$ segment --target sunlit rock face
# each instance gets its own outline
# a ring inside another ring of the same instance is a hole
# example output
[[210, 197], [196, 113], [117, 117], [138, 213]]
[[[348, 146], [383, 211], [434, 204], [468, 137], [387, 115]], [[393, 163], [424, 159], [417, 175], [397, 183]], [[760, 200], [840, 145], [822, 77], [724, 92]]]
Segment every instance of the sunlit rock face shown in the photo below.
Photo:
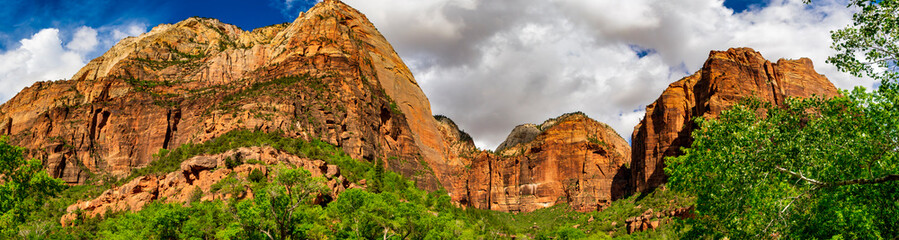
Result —
[[814, 70], [811, 60], [804, 58], [796, 60], [778, 60], [775, 64], [767, 60], [759, 53], [749, 48], [735, 48], [724, 51], [712, 51], [701, 70], [670, 85], [655, 102], [647, 106], [644, 118], [635, 128], [632, 137], [631, 187], [636, 192], [646, 191], [666, 182], [667, 178], [664, 172], [664, 157], [681, 155], [681, 148], [689, 146], [692, 142], [691, 132], [697, 127], [692, 120], [696, 117], [716, 117], [723, 111], [747, 97], [755, 97], [762, 101], [780, 105], [788, 98], [798, 97], [805, 98], [814, 96], [823, 97], [832, 97], [838, 95], [838, 91], [828, 79]]
[[214, 19], [192, 18], [173, 24], [159, 25], [143, 35], [124, 39], [103, 55], [93, 60], [69, 80], [34, 84], [0, 107], [0, 132], [11, 136], [11, 143], [28, 148], [30, 156], [42, 159], [52, 175], [74, 184], [83, 183], [90, 173], [125, 176], [134, 168], [146, 166], [160, 149], [172, 149], [186, 143], [200, 143], [236, 129], [252, 129], [271, 132], [278, 131], [292, 137], [321, 140], [339, 146], [354, 158], [370, 161], [383, 161], [385, 166], [414, 180], [424, 189], [438, 189], [438, 173], [422, 170], [432, 166], [446, 165], [444, 141], [432, 116], [428, 100], [418, 86], [411, 73], [389, 44], [363, 14], [338, 1], [322, 1], [293, 22], [246, 31]]
[[[538, 129], [539, 133], [527, 142], [516, 140], [506, 142], [517, 142], [512, 146], [508, 146], [496, 153], [481, 152], [473, 156], [465, 176], [456, 180], [464, 183], [465, 188], [459, 188], [450, 192], [453, 200], [464, 206], [510, 212], [528, 212], [566, 202], [576, 211], [593, 211], [602, 209], [626, 193], [628, 170], [624, 167], [630, 160], [629, 155], [630, 149], [626, 141], [607, 125], [594, 120], [581, 113], [573, 113], [549, 120], [539, 126], [534, 125], [529, 127]], [[521, 135], [513, 131], [509, 138], [517, 138]]]

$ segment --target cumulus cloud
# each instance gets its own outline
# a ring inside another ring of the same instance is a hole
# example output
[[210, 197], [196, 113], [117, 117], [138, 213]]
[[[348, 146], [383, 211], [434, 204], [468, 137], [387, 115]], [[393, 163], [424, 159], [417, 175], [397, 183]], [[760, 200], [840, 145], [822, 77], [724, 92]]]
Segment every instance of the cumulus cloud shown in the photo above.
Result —
[[0, 103], [7, 101], [24, 88], [38, 81], [66, 79], [72, 76], [92, 58], [98, 56], [116, 42], [126, 36], [134, 36], [144, 32], [146, 28], [145, 24], [136, 23], [123, 26], [111, 26], [98, 28], [82, 27], [75, 29], [71, 35], [71, 39], [64, 43], [62, 34], [59, 29], [51, 28], [43, 29], [29, 38], [20, 40], [17, 48], [0, 53]]
[[432, 112], [449, 116], [474, 137], [479, 147], [493, 148], [500, 143], [514, 126], [524, 123], [538, 123], [567, 112], [583, 111], [593, 118], [610, 125], [628, 141], [633, 128], [643, 116], [645, 106], [654, 101], [667, 85], [698, 70], [711, 50], [725, 50], [731, 47], [753, 47], [769, 59], [810, 57], [815, 63], [817, 72], [827, 75], [838, 87], [847, 88], [858, 85], [871, 86], [870, 79], [854, 79], [824, 62], [831, 53], [829, 31], [850, 24], [852, 12], [843, 1], [825, 0], [807, 6], [800, 0], [772, 0], [765, 7], [753, 8], [737, 13], [725, 7], [722, 0], [669, 1], [665, 0], [598, 1], [594, 0], [523, 0], [513, 1], [477, 0], [420, 0], [399, 4], [386, 0], [343, 0], [367, 15], [397, 50], [410, 67], [432, 104]]

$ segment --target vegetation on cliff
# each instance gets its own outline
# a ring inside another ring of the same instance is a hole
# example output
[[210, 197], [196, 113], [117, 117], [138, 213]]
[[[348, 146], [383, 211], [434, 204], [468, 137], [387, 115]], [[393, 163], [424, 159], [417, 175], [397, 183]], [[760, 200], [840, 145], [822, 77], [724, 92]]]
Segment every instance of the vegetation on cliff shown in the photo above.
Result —
[[[131, 177], [101, 184], [99, 175], [93, 185], [57, 187], [44, 196], [59, 195], [26, 210], [28, 215], [20, 221], [21, 228], [4, 227], [2, 238], [49, 239], [328, 239], [419, 239], [487, 239], [500, 238], [551, 239], [606, 238], [613, 236], [632, 238], [678, 236], [678, 229], [672, 226], [628, 236], [627, 219], [655, 210], [661, 212], [688, 204], [690, 199], [664, 190], [644, 196], [636, 196], [616, 202], [607, 211], [583, 213], [574, 211], [564, 204], [530, 213], [517, 214], [475, 209], [464, 209], [454, 206], [445, 191], [427, 192], [416, 188], [414, 183], [378, 164], [350, 158], [341, 149], [320, 141], [309, 142], [273, 133], [239, 130], [200, 144], [186, 144], [170, 151], [162, 149], [151, 166], [135, 170]], [[101, 217], [91, 218], [83, 215], [68, 226], [60, 225], [59, 220], [66, 207], [78, 200], [91, 198], [113, 185], [121, 185], [133, 177], [176, 170], [181, 162], [195, 155], [212, 154], [246, 146], [269, 146], [295, 155], [318, 159], [340, 166], [343, 175], [355, 180], [367, 179], [369, 188], [362, 190], [352, 188], [335, 199], [323, 199], [319, 193], [324, 186], [321, 180], [310, 176], [305, 170], [288, 168], [282, 165], [267, 166], [277, 173], [267, 178], [252, 181], [230, 178], [217, 184], [213, 189], [239, 197], [222, 200], [204, 201], [195, 200], [186, 205], [167, 203], [159, 199], [138, 212], [110, 212]], [[38, 197], [31, 193], [19, 195]]]

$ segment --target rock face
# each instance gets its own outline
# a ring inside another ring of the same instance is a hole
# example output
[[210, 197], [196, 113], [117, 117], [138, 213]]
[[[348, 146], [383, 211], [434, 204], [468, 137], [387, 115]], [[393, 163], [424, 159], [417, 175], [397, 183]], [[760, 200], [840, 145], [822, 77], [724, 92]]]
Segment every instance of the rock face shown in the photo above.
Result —
[[752, 96], [773, 104], [782, 104], [785, 99], [793, 97], [831, 97], [839, 94], [835, 86], [823, 76], [814, 71], [811, 60], [804, 58], [796, 60], [780, 60], [775, 63], [765, 60], [760, 53], [748, 48], [737, 48], [724, 51], [712, 51], [708, 59], [700, 71], [671, 84], [655, 102], [646, 107], [646, 114], [640, 124], [635, 127], [632, 138], [631, 186], [635, 192], [639, 192], [654, 188], [665, 182], [668, 178], [664, 173], [664, 157], [681, 155], [680, 148], [689, 146], [692, 142], [691, 133], [696, 127], [692, 120], [695, 117], [715, 117], [744, 98]]
[[[450, 192], [452, 199], [462, 205], [476, 208], [512, 212], [527, 212], [565, 202], [569, 203], [575, 210], [582, 211], [599, 210], [607, 206], [614, 200], [623, 196], [626, 191], [628, 173], [624, 165], [630, 161], [629, 154], [630, 150], [626, 141], [607, 125], [595, 121], [581, 113], [567, 114], [541, 125], [544, 130], [528, 142], [520, 142], [505, 150], [499, 155], [483, 152], [477, 153], [466, 168], [465, 177], [458, 179], [460, 186], [466, 186]], [[513, 132], [509, 137], [517, 137]]]
[[[269, 147], [252, 147], [237, 149], [213, 156], [197, 156], [183, 162], [180, 171], [172, 172], [165, 175], [151, 175], [138, 177], [124, 185], [107, 190], [95, 199], [77, 202], [67, 208], [67, 214], [63, 216], [61, 220], [64, 225], [79, 217], [94, 217], [108, 212], [133, 211], [139, 211], [147, 204], [155, 200], [164, 199], [168, 203], [182, 203], [187, 204], [192, 201], [201, 200], [205, 201], [233, 197], [212, 190], [213, 185], [233, 174], [234, 177], [247, 181], [247, 176], [254, 170], [258, 170], [268, 178], [271, 170], [264, 165], [258, 164], [243, 164], [230, 169], [226, 168], [225, 160], [240, 156], [244, 159], [255, 159], [262, 163], [269, 165], [284, 164], [309, 171], [313, 177], [324, 177], [327, 181], [327, 185], [331, 191], [330, 196], [333, 200], [338, 194], [349, 188], [363, 188], [363, 184], [350, 183], [345, 177], [340, 175], [338, 166], [328, 165], [324, 161], [301, 158]], [[245, 197], [253, 197], [251, 193]], [[83, 215], [78, 215], [79, 210]]]
[[519, 144], [526, 143], [533, 141], [541, 132], [535, 124], [523, 124], [515, 127], [512, 131], [502, 143], [496, 148], [495, 152], [501, 152], [504, 150], [514, 147]]
[[467, 174], [466, 166], [470, 165], [472, 158], [480, 152], [474, 144], [473, 140], [470, 135], [461, 130], [452, 120], [444, 116], [435, 116], [434, 119], [441, 134], [443, 140], [446, 147], [443, 153], [446, 157], [445, 162], [438, 164], [431, 164], [430, 167], [435, 173], [445, 189], [450, 193], [466, 188], [465, 181], [458, 180]]
[[73, 76], [73, 80], [36, 83], [0, 107], [0, 133], [12, 136], [11, 143], [31, 149], [30, 155], [43, 160], [51, 174], [73, 184], [83, 183], [89, 173], [125, 176], [133, 168], [146, 166], [159, 149], [172, 149], [186, 143], [200, 143], [236, 129], [283, 132], [287, 136], [320, 140], [339, 146], [354, 158], [370, 161], [385, 159], [387, 167], [417, 181], [424, 189], [437, 189], [440, 184], [434, 175], [420, 169], [443, 165], [447, 149], [431, 113], [430, 104], [408, 69], [389, 44], [363, 14], [336, 0], [325, 0], [301, 15], [293, 22], [246, 31], [213, 19], [191, 18], [175, 24], [159, 25], [144, 35], [124, 39], [102, 56], [95, 59]]

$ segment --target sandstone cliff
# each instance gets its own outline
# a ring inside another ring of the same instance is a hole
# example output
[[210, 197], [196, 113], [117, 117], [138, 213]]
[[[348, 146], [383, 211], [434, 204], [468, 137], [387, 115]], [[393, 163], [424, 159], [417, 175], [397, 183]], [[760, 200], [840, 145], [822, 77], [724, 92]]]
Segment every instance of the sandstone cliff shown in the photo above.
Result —
[[792, 97], [831, 97], [838, 94], [838, 90], [822, 75], [815, 72], [811, 60], [804, 58], [796, 60], [780, 60], [775, 63], [765, 60], [760, 53], [748, 48], [736, 48], [725, 51], [712, 51], [701, 70], [670, 85], [655, 102], [647, 106], [644, 118], [635, 128], [632, 137], [631, 187], [637, 192], [648, 190], [658, 186], [666, 181], [667, 177], [664, 173], [664, 157], [680, 155], [680, 148], [689, 146], [692, 142], [691, 133], [696, 127], [692, 119], [696, 117], [714, 117], [744, 98], [752, 96], [774, 104], [782, 104], [785, 99]]
[[159, 25], [144, 35], [124, 39], [103, 55], [92, 61], [68, 81], [44, 82], [34, 84], [0, 107], [0, 133], [12, 136], [11, 143], [28, 148], [32, 156], [42, 159], [52, 175], [71, 183], [83, 183], [90, 174], [127, 175], [131, 169], [146, 166], [159, 149], [171, 149], [185, 143], [199, 143], [236, 129], [254, 129], [262, 131], [279, 131], [288, 136], [322, 140], [341, 147], [354, 158], [366, 160], [385, 159], [389, 168], [415, 180], [425, 189], [437, 189], [440, 184], [434, 175], [420, 169], [444, 165], [444, 142], [432, 116], [429, 103], [408, 69], [389, 44], [363, 14], [338, 1], [326, 0], [301, 15], [293, 22], [246, 31], [213, 19], [191, 18], [178, 23]]
[[[607, 206], [614, 200], [624, 196], [628, 180], [625, 165], [630, 161], [629, 154], [630, 150], [626, 141], [607, 125], [595, 121], [580, 113], [572, 113], [550, 120], [540, 126], [543, 130], [533, 137], [531, 141], [507, 140], [516, 144], [497, 154], [482, 152], [477, 153], [466, 168], [464, 177], [457, 179], [464, 188], [458, 188], [450, 192], [452, 199], [462, 205], [483, 209], [514, 212], [527, 212], [565, 202], [569, 203], [573, 209], [580, 211], [590, 211], [599, 210]], [[514, 131], [509, 138], [518, 138]]]

